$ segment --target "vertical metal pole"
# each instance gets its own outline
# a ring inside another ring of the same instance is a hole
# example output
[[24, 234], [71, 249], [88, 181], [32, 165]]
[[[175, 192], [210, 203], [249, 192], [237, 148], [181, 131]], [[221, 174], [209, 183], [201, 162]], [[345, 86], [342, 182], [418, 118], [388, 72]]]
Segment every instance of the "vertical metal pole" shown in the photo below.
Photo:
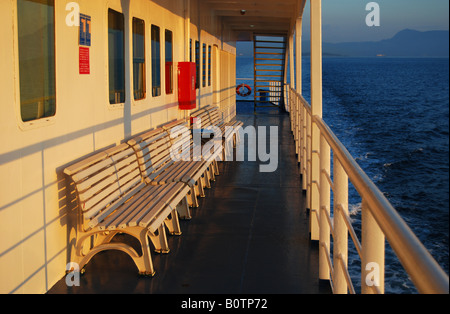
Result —
[[295, 122], [294, 132], [295, 144], [296, 148], [296, 152], [299, 156], [301, 153], [300, 140], [298, 137], [298, 130], [300, 126], [300, 122], [298, 118], [299, 117], [301, 108], [299, 103], [298, 98], [296, 94], [294, 88], [292, 91], [293, 99], [293, 103], [296, 109], [295, 110], [295, 117], [294, 124]]
[[292, 105], [291, 85], [287, 85], [288, 102], [289, 108], [289, 114], [290, 120], [291, 132], [294, 132], [293, 125], [293, 118], [294, 110], [295, 110]]
[[371, 213], [364, 199], [362, 202], [362, 231], [361, 236], [362, 240], [361, 275], [361, 293], [366, 294], [370, 294], [378, 292], [384, 293], [385, 254], [385, 236]]
[[[302, 95], [302, 18], [300, 17], [296, 19], [295, 32], [295, 61], [296, 91], [296, 98], [298, 98], [297, 95]], [[296, 99], [299, 103], [298, 120], [297, 136], [298, 140], [298, 145], [299, 149], [297, 157], [298, 162], [301, 163], [302, 156], [303, 152], [301, 147], [302, 147], [301, 135], [302, 125], [301, 123], [302, 119], [301, 115], [303, 111], [302, 106], [300, 99]], [[291, 71], [292, 75], [295, 72]]]
[[296, 86], [296, 78], [294, 74], [295, 68], [294, 63], [295, 65], [294, 58], [294, 35], [292, 32], [289, 37], [289, 49], [290, 69], [290, 83], [293, 89], [294, 88], [295, 90]]
[[[319, 243], [320, 241], [319, 250], [319, 279], [326, 280], [330, 280], [330, 271], [327, 259], [327, 252], [329, 255], [330, 241], [330, 227], [328, 223], [327, 215], [330, 216], [330, 184], [326, 175], [330, 173], [330, 147], [325, 138], [321, 135], [320, 142], [321, 147], [320, 150], [320, 167], [321, 171], [320, 186], [320, 236]], [[324, 250], [326, 246], [327, 251]]]
[[[190, 5], [190, 0], [184, 0], [184, 34], [185, 36], [184, 41], [185, 39], [184, 46], [184, 61], [186, 62], [190, 61], [190, 35], [191, 37], [190, 30], [191, 22], [190, 18], [191, 14]], [[179, 114], [179, 118], [184, 118], [186, 119], [188, 115], [187, 110], [179, 110], [179, 111], [183, 112]], [[183, 116], [181, 117], [180, 116], [181, 114]]]
[[[348, 230], [344, 219], [342, 215], [339, 211], [341, 210], [348, 215], [348, 177], [339, 160], [335, 157], [333, 159], [333, 165], [334, 205], [334, 216], [334, 226], [333, 249], [333, 257], [334, 279], [333, 283], [334, 293], [339, 294], [347, 294], [347, 284], [342, 266], [340, 263], [343, 262], [346, 267], [348, 263]], [[339, 261], [341, 257], [343, 261]]]
[[305, 152], [306, 164], [306, 168], [305, 172], [306, 176], [306, 189], [307, 193], [306, 197], [307, 209], [311, 211], [311, 155], [311, 116], [307, 109], [306, 111], [305, 109], [306, 121], [306, 148]]
[[290, 99], [291, 117], [291, 123], [292, 131], [295, 141], [295, 135], [296, 125], [295, 123], [296, 119], [297, 109], [294, 96], [292, 86], [289, 90], [290, 95]]
[[[302, 93], [302, 18], [300, 17], [301, 18], [297, 18], [296, 22], [295, 35], [295, 61], [296, 65], [295, 69], [296, 83], [296, 90], [299, 95], [303, 94]], [[294, 75], [294, 72], [292, 70], [291, 75]]]
[[307, 153], [306, 146], [307, 148], [307, 112], [302, 100], [301, 105], [301, 109], [300, 109], [302, 113], [301, 118], [302, 123], [301, 124], [301, 148], [302, 152], [301, 153], [302, 157], [301, 166], [302, 172], [301, 170], [302, 178], [302, 187], [303, 191], [307, 190]]
[[288, 73], [287, 68], [289, 63], [290, 65], [289, 58], [289, 53], [288, 49], [285, 49], [285, 60], [284, 71], [283, 84], [281, 89], [283, 92], [283, 99], [285, 107], [285, 110], [290, 113], [291, 109], [290, 108], [290, 103], [288, 103], [289, 98], [289, 94], [290, 84], [288, 86], [287, 81]]
[[[312, 117], [317, 116], [321, 118], [322, 116], [322, 23], [321, 0], [315, 0], [310, 3], [311, 14], [310, 12], [311, 20], [311, 103]], [[312, 118], [311, 131], [311, 182], [316, 182], [315, 186], [311, 186], [311, 214], [310, 216], [311, 240], [319, 240], [319, 225], [314, 213], [318, 213], [320, 209], [319, 192], [318, 186], [320, 182], [320, 130]]]

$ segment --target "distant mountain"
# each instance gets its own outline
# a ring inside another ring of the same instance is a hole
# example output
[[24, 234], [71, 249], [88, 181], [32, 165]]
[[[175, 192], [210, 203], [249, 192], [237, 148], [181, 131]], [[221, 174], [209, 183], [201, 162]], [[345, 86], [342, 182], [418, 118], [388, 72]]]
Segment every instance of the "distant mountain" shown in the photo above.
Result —
[[[449, 57], [449, 31], [431, 31], [423, 32], [407, 29], [398, 33], [390, 39], [378, 41], [366, 42], [329, 43], [323, 43], [323, 51], [324, 55], [334, 55], [359, 57], [374, 56], [403, 57]], [[309, 43], [303, 43], [308, 47], [306, 51], [309, 52]]]
[[[391, 57], [449, 57], [449, 31], [431, 31], [423, 32], [407, 29], [405, 29], [389, 39], [379, 41], [357, 42], [335, 43], [323, 43], [323, 56], [371, 57], [379, 55]], [[253, 46], [251, 42], [238, 42], [238, 56], [249, 57], [253, 57]], [[303, 44], [303, 55], [309, 55], [310, 51], [310, 42], [306, 40]]]

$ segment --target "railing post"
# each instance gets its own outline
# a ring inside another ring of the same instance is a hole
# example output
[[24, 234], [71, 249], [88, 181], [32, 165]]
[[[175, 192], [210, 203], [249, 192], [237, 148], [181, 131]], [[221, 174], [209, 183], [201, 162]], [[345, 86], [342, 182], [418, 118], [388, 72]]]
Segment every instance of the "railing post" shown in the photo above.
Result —
[[296, 96], [298, 104], [298, 126], [297, 131], [298, 145], [298, 149], [299, 151], [297, 156], [297, 160], [299, 164], [301, 164], [303, 151], [302, 148], [302, 131], [301, 131], [303, 127], [302, 120], [303, 106], [302, 99], [300, 95], [296, 94]]
[[385, 238], [384, 234], [378, 225], [365, 201], [363, 199], [362, 204], [361, 222], [362, 226], [361, 238], [362, 242], [361, 271], [361, 293], [365, 294], [384, 293], [385, 254]]
[[[296, 55], [295, 53], [296, 63], [295, 71], [296, 81], [296, 90], [299, 95], [303, 94], [302, 93], [302, 18], [300, 17], [296, 19], [295, 32], [295, 49]], [[292, 71], [290, 76], [294, 75], [294, 71]]]
[[306, 197], [307, 209], [310, 210], [311, 208], [311, 115], [307, 111], [306, 118], [306, 149], [305, 153], [306, 163], [306, 171], [305, 169], [306, 176], [305, 181], [306, 179], [306, 190], [307, 192]]
[[314, 216], [318, 214], [319, 210], [319, 198], [320, 172], [320, 164], [319, 160], [320, 150], [320, 131], [314, 120], [315, 116], [322, 118], [322, 0], [310, 1], [310, 10], [311, 54], [311, 115], [311, 156], [311, 176], [310, 181], [312, 185], [310, 186], [311, 192], [310, 206], [311, 212], [310, 218], [311, 240], [319, 240], [319, 225], [317, 220]]
[[301, 117], [302, 121], [301, 126], [301, 143], [302, 141], [301, 148], [301, 166], [302, 172], [301, 170], [302, 178], [302, 187], [303, 191], [307, 191], [307, 136], [307, 114], [306, 107], [302, 99], [301, 103], [302, 103], [301, 109], [302, 113]]
[[295, 134], [294, 126], [295, 112], [295, 106], [293, 106], [292, 101], [292, 88], [289, 84], [288, 92], [289, 98], [289, 116], [291, 120], [291, 130], [292, 134]]
[[333, 160], [333, 165], [334, 207], [333, 215], [334, 219], [333, 255], [334, 280], [333, 283], [334, 293], [339, 294], [347, 294], [347, 283], [341, 262], [346, 268], [348, 263], [348, 230], [343, 215], [338, 211], [342, 210], [344, 214], [348, 214], [348, 176], [339, 160], [334, 155]]
[[320, 241], [319, 250], [319, 279], [324, 280], [330, 280], [330, 272], [327, 254], [329, 255], [330, 241], [330, 227], [326, 215], [330, 216], [330, 184], [327, 177], [330, 172], [330, 147], [325, 138], [321, 135], [320, 142], [320, 167], [321, 171], [320, 186], [320, 235], [319, 243]]
[[320, 205], [320, 183], [321, 185], [320, 176], [320, 131], [317, 125], [312, 117], [311, 158], [311, 183], [312, 181], [311, 190], [311, 213], [310, 217], [311, 231], [311, 240], [319, 240], [319, 227]]
[[299, 130], [301, 127], [301, 118], [300, 120], [301, 114], [301, 104], [300, 99], [298, 95], [295, 91], [293, 91], [294, 97], [295, 95], [295, 100], [297, 108], [296, 115], [296, 131], [295, 129], [297, 142], [296, 144], [296, 148], [298, 155], [298, 159], [301, 154], [301, 141], [299, 135]]
[[295, 62], [296, 64], [294, 73], [294, 68], [292, 68], [291, 75], [296, 77], [296, 92], [295, 94], [298, 105], [298, 109], [297, 113], [298, 119], [298, 127], [296, 131], [296, 136], [298, 140], [298, 152], [297, 159], [300, 164], [303, 152], [302, 149], [302, 141], [301, 137], [302, 123], [302, 117], [301, 117], [303, 110], [302, 111], [303, 105], [299, 95], [303, 94], [302, 93], [302, 17], [296, 19], [295, 28]]
[[294, 129], [294, 134], [295, 142], [296, 154], [300, 154], [299, 146], [299, 142], [298, 133], [297, 131], [299, 127], [298, 114], [299, 116], [299, 105], [298, 98], [295, 92], [295, 90], [292, 90], [293, 97], [295, 106], [296, 107], [294, 119], [295, 126]]

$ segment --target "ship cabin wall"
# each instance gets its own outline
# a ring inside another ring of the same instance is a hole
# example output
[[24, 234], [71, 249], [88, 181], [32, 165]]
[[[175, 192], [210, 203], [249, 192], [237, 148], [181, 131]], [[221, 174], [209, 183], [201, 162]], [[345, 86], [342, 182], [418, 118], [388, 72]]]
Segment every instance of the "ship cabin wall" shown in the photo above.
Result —
[[[1, 135], [0, 162], [0, 293], [45, 293], [63, 276], [71, 255], [76, 231], [74, 215], [77, 209], [74, 194], [63, 173], [65, 167], [89, 155], [115, 145], [135, 135], [175, 119], [187, 117], [189, 112], [178, 110], [176, 63], [186, 59], [189, 41], [200, 43], [200, 71], [197, 107], [212, 104], [219, 105], [227, 120], [235, 116], [235, 43], [232, 32], [206, 7], [196, 0], [100, 0], [54, 1], [54, 82], [53, 113], [24, 121], [21, 100], [20, 65], [31, 66], [19, 54], [19, 32], [31, 40], [42, 35], [39, 25], [31, 26], [41, 17], [31, 14], [25, 19], [28, 26], [18, 29], [18, 3], [25, 0], [0, 0], [0, 67], [1, 71], [0, 82], [1, 107], [0, 124]], [[124, 14], [125, 100], [111, 105], [109, 89], [108, 30], [108, 9]], [[133, 18], [143, 19], [145, 27], [145, 97], [135, 101], [133, 86]], [[80, 74], [79, 27], [67, 25], [66, 18], [72, 11], [65, 7], [71, 2], [78, 3], [81, 13], [91, 17], [91, 44], [89, 48], [89, 74]], [[161, 82], [160, 95], [152, 96], [152, 55], [151, 25], [159, 26], [161, 54]], [[172, 93], [165, 93], [165, 30], [172, 31], [174, 72]], [[202, 45], [211, 46], [211, 84], [202, 82]], [[185, 22], [187, 12], [191, 23]], [[38, 80], [33, 74], [31, 80]]]

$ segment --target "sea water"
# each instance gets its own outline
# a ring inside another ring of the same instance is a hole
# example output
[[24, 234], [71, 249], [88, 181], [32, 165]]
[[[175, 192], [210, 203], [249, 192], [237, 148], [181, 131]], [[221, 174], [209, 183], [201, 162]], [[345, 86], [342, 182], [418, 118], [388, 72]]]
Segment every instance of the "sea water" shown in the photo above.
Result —
[[[424, 245], [448, 274], [449, 266], [449, 117], [449, 58], [323, 58], [323, 118], [361, 167], [385, 195]], [[417, 293], [417, 291], [387, 242], [386, 250], [385, 293]], [[356, 232], [360, 235], [361, 199], [351, 186], [349, 196], [349, 210]], [[349, 268], [356, 290], [360, 289], [360, 260], [353, 245], [349, 239]], [[253, 74], [253, 58], [237, 58], [237, 78], [251, 78]], [[303, 58], [303, 96], [310, 102], [310, 67], [309, 58]], [[238, 80], [236, 84], [245, 83], [252, 86], [252, 80]], [[244, 99], [238, 96], [237, 100]]]

